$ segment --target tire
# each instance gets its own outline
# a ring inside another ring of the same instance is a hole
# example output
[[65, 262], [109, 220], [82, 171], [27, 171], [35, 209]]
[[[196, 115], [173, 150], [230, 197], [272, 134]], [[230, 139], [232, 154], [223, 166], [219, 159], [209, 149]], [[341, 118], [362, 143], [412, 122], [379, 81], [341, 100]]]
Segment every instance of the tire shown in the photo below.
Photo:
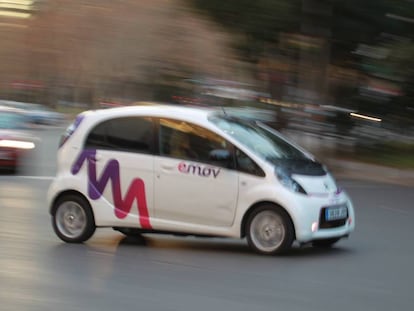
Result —
[[262, 205], [254, 210], [249, 216], [246, 225], [246, 233], [249, 246], [257, 253], [268, 255], [281, 254], [290, 248], [294, 240], [294, 227], [288, 214], [280, 207], [272, 205]]
[[329, 248], [333, 246], [334, 244], [340, 240], [340, 238], [331, 238], [329, 239], [314, 240], [312, 243], [313, 248], [314, 247], [321, 248]]
[[57, 236], [62, 240], [69, 243], [81, 243], [89, 239], [94, 233], [96, 228], [93, 214], [89, 203], [83, 197], [71, 194], [73, 195], [66, 195], [58, 199], [53, 207], [52, 220], [52, 226]]

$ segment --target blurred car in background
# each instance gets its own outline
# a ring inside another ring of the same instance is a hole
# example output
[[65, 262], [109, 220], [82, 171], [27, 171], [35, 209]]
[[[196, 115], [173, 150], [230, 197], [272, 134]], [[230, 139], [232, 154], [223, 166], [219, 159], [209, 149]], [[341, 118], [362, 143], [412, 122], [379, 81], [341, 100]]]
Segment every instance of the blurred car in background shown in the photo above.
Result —
[[24, 111], [15, 108], [4, 106], [0, 106], [0, 170], [5, 170], [9, 172], [14, 173], [18, 170], [21, 158], [25, 153], [27, 151], [35, 147], [34, 138], [27, 131], [28, 128], [27, 117]]
[[65, 120], [64, 114], [55, 111], [43, 105], [33, 103], [29, 103], [1, 100], [0, 105], [6, 106], [23, 110], [26, 116], [29, 123], [41, 125], [57, 125]]
[[55, 111], [54, 111], [47, 107], [43, 105], [37, 104], [29, 104], [29, 110], [26, 111], [26, 113], [33, 124], [50, 125], [57, 125], [63, 122], [65, 119], [64, 115]]

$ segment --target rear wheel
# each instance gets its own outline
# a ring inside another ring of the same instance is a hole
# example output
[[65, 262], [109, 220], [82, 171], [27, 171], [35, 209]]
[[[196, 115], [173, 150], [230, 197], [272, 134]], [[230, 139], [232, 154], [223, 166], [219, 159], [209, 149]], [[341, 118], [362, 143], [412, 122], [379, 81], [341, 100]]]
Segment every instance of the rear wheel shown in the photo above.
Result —
[[55, 232], [60, 239], [69, 243], [80, 243], [86, 241], [92, 236], [96, 229], [92, 210], [88, 202], [82, 197], [75, 195], [65, 195], [57, 200], [54, 206], [54, 212], [52, 215], [52, 225]]
[[249, 216], [246, 229], [248, 245], [254, 250], [259, 253], [268, 255], [279, 254], [290, 248], [294, 239], [294, 228], [290, 218], [286, 212], [281, 207], [270, 205], [263, 205], [254, 210]]
[[334, 244], [340, 240], [340, 238], [332, 238], [328, 239], [314, 240], [312, 243], [313, 246], [319, 248], [329, 248], [333, 246]]

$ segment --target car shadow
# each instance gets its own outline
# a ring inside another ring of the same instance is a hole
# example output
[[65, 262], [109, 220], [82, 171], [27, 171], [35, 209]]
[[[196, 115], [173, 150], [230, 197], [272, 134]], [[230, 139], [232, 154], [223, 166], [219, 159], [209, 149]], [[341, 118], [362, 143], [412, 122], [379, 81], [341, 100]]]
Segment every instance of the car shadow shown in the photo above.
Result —
[[118, 247], [129, 246], [138, 246], [145, 247], [149, 249], [168, 250], [179, 250], [195, 252], [208, 252], [215, 253], [222, 252], [243, 254], [247, 254], [251, 253], [247, 245], [240, 240], [217, 238], [205, 238], [183, 237], [156, 235], [142, 235], [140, 236], [127, 236], [120, 239]]
[[154, 256], [169, 257], [170, 255], [175, 256], [180, 253], [184, 256], [198, 255], [211, 256], [219, 258], [223, 256], [240, 258], [240, 256], [245, 258], [290, 260], [295, 259], [308, 259], [311, 257], [320, 257], [324, 258], [328, 257], [350, 255], [355, 254], [355, 250], [347, 245], [344, 246], [339, 243], [330, 248], [317, 248], [310, 245], [301, 246], [295, 243], [292, 248], [282, 254], [268, 256], [257, 253], [250, 249], [245, 239], [214, 238], [176, 237], [176, 236], [149, 234], [132, 236], [125, 236], [121, 234], [115, 235], [109, 235], [93, 238], [87, 242], [82, 244], [74, 244], [60, 243], [52, 248], [50, 253], [54, 263], [59, 266], [65, 261], [65, 270], [79, 269], [75, 266], [71, 266], [74, 262], [91, 260], [91, 254], [98, 254], [109, 255], [117, 257]]
[[316, 247], [309, 245], [302, 246], [295, 244], [287, 251], [282, 254], [268, 256], [254, 252], [248, 245], [245, 239], [241, 240], [236, 239], [216, 238], [173, 237], [168, 236], [141, 235], [137, 236], [125, 236], [120, 239], [118, 243], [118, 249], [126, 246], [145, 247], [149, 249], [178, 250], [193, 252], [216, 253], [241, 254], [249, 256], [282, 257], [292, 257], [327, 256], [334, 256], [353, 253], [352, 249], [347, 247], [341, 246], [340, 241], [338, 244], [328, 248]]

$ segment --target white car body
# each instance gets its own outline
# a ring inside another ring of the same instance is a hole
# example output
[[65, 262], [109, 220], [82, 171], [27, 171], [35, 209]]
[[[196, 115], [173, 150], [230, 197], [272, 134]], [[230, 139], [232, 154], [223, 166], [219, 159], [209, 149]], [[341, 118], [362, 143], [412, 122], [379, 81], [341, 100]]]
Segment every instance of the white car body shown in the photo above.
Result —
[[[57, 174], [48, 190], [48, 200], [52, 217], [59, 198], [66, 194], [79, 195], [89, 203], [93, 214], [95, 227], [135, 228], [144, 233], [159, 232], [241, 238], [246, 235], [246, 221], [252, 210], [262, 205], [273, 205], [285, 210], [293, 225], [293, 237], [299, 244], [324, 239], [336, 240], [348, 236], [355, 228], [355, 217], [353, 205], [346, 192], [338, 188], [330, 173], [313, 175], [292, 173], [286, 182], [293, 182], [295, 187], [301, 187], [302, 194], [288, 187], [281, 180], [285, 178], [274, 171], [278, 166], [260, 156], [256, 152], [211, 121], [211, 117], [228, 118], [224, 113], [209, 109], [189, 108], [164, 105], [144, 105], [83, 112], [69, 129], [66, 141], [58, 150]], [[234, 167], [217, 166], [207, 162], [189, 160], [178, 157], [163, 156], [160, 152], [161, 141], [158, 121], [154, 123], [157, 143], [151, 153], [127, 152], [85, 147], [85, 141], [93, 129], [103, 122], [120, 118], [135, 118], [171, 120], [199, 127], [224, 139], [227, 145], [244, 153], [240, 158], [251, 160], [260, 168], [264, 176], [244, 172]], [[332, 207], [335, 211], [330, 212], [334, 220], [324, 221], [327, 212], [320, 212], [327, 207]], [[314, 158], [295, 145], [298, 150], [313, 164]]]

